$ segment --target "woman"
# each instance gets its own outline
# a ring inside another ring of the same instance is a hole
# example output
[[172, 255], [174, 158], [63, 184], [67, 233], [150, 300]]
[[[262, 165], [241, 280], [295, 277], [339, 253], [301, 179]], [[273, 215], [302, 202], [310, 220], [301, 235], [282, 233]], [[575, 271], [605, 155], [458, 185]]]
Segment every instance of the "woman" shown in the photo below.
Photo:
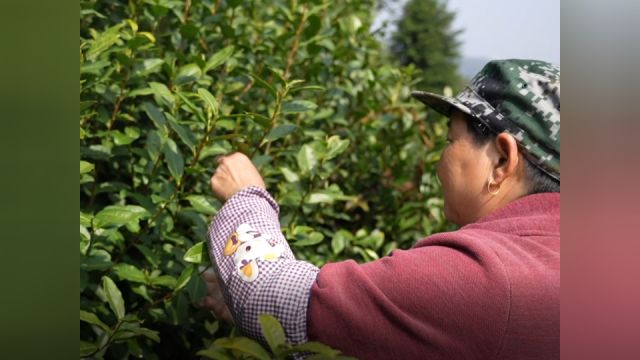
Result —
[[351, 260], [328, 264], [319, 269], [308, 263], [296, 260], [282, 235], [278, 221], [278, 206], [267, 192], [261, 176], [246, 156], [238, 153], [222, 158], [211, 182], [214, 195], [226, 202], [211, 225], [209, 242], [211, 258], [218, 276], [208, 275], [209, 293], [204, 303], [220, 317], [234, 321], [245, 335], [261, 340], [257, 317], [262, 313], [274, 314], [283, 325], [289, 342], [319, 341], [362, 359], [524, 359], [559, 359], [559, 321], [560, 251], [559, 220], [560, 146], [559, 69], [548, 63], [532, 60], [500, 60], [489, 62], [471, 81], [468, 87], [454, 98], [414, 91], [413, 96], [450, 118], [447, 146], [441, 157], [437, 172], [443, 186], [446, 217], [462, 227], [456, 231], [432, 235], [420, 241], [410, 250], [395, 250], [390, 256], [361, 265]]

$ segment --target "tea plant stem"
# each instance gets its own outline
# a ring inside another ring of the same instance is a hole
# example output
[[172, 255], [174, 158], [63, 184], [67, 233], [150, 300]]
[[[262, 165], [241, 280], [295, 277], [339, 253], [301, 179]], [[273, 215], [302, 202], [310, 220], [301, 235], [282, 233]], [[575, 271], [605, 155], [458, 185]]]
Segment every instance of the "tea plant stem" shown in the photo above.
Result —
[[201, 46], [205, 52], [209, 52], [209, 48], [204, 40], [204, 39], [201, 35], [198, 39], [198, 41]]
[[290, 68], [293, 63], [294, 58], [296, 54], [300, 41], [302, 31], [304, 27], [305, 21], [306, 23], [308, 9], [305, 7], [302, 12], [302, 17], [300, 22], [297, 28], [293, 45], [291, 50], [288, 55], [286, 67], [283, 76], [285, 80], [288, 79], [289, 75]]
[[109, 336], [106, 343], [102, 346], [98, 348], [93, 352], [82, 357], [80, 358], [88, 358], [97, 353], [109, 347], [113, 341], [113, 339], [119, 329], [124, 322], [123, 320], [118, 320], [113, 330]]
[[281, 109], [282, 99], [285, 97], [289, 90], [287, 86], [280, 92], [276, 93], [276, 102], [275, 107], [270, 119], [270, 127], [264, 129], [263, 133], [260, 139], [254, 148], [253, 152], [251, 153], [250, 158], [253, 158], [261, 146], [267, 134], [275, 127], [276, 121]]
[[[177, 293], [182, 290], [177, 290], [179, 291], [171, 291], [166, 293], [152, 302], [146, 304], [144, 308], [145, 311], [158, 305], [164, 302], [172, 299], [176, 293]], [[203, 273], [208, 270], [211, 266], [207, 266], [207, 267], [198, 273], [198, 276], [202, 276]]]
[[110, 131], [112, 127], [120, 110], [122, 102], [123, 102], [126, 97], [126, 92], [125, 87], [129, 77], [129, 73], [128, 68], [125, 72], [125, 74], [124, 78], [121, 83], [120, 93], [118, 98], [117, 98], [111, 118], [108, 124], [108, 128]]
[[216, 0], [215, 6], [214, 4], [210, 9], [211, 15], [215, 15], [219, 8], [222, 0]]
[[185, 23], [188, 21], [189, 13], [191, 6], [191, 0], [186, 0], [185, 3], [184, 11], [182, 19], [182, 22]]
[[[297, 28], [293, 44], [287, 58], [287, 63], [283, 75], [285, 82], [289, 77], [290, 73], [290, 69], [293, 63], [300, 41], [302, 31], [307, 18], [308, 9], [304, 8], [302, 12], [302, 16]], [[266, 136], [277, 124], [277, 118], [280, 113], [281, 105], [289, 90], [288, 84], [286, 84], [282, 92], [277, 92], [276, 104], [271, 117], [271, 123], [270, 127], [265, 129], [257, 145], [252, 152], [250, 157], [253, 158], [261, 146]], [[270, 142], [267, 146], [265, 153], [268, 154], [270, 147]]]
[[208, 144], [210, 135], [215, 131], [215, 125], [218, 118], [214, 119], [210, 126], [208, 121], [206, 127], [205, 131], [205, 135], [202, 140], [198, 145], [196, 152], [193, 159], [190, 164], [189, 167], [193, 167], [199, 160], [202, 151], [207, 144]]
[[292, 227], [299, 213], [303, 212], [303, 208], [305, 200], [310, 193], [313, 187], [313, 180], [316, 178], [313, 176], [311, 176], [307, 184], [307, 187], [304, 194], [302, 196], [300, 202], [299, 202], [297, 211], [293, 214], [291, 218], [287, 227], [292, 231]]

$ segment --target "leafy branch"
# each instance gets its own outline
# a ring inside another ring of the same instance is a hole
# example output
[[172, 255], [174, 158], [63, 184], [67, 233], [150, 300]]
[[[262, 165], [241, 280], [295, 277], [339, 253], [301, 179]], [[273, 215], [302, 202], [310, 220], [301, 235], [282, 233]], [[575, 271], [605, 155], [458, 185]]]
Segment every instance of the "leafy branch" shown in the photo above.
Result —
[[283, 77], [286, 80], [289, 76], [290, 67], [292, 66], [300, 41], [301, 36], [305, 23], [307, 19], [308, 10], [305, 6], [302, 11], [302, 16], [297, 28], [293, 44], [287, 58], [287, 61]]

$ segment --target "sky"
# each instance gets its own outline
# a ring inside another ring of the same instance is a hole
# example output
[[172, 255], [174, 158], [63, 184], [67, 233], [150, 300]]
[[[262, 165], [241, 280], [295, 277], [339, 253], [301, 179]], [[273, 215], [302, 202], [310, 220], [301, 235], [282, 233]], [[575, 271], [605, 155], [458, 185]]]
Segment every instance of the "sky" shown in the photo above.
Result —
[[[454, 29], [463, 29], [460, 39], [462, 43], [461, 52], [464, 57], [478, 57], [491, 59], [508, 58], [527, 58], [543, 60], [560, 65], [560, 0], [448, 0], [447, 5], [448, 10], [456, 13], [456, 18], [453, 25]], [[384, 19], [394, 20], [402, 14], [402, 9], [406, 0], [389, 1], [392, 11], [379, 14], [372, 28], [377, 28]], [[390, 25], [389, 32], [393, 29]]]

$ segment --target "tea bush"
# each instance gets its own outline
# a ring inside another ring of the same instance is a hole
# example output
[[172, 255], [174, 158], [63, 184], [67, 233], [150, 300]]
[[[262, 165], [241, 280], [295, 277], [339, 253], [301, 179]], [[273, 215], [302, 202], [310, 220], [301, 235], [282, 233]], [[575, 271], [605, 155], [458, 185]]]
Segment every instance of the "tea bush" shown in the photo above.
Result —
[[[443, 216], [441, 195], [434, 171], [446, 126], [441, 118], [427, 124], [423, 107], [410, 99], [409, 92], [417, 77], [415, 68], [394, 66], [370, 31], [374, 0], [327, 1], [189, 0], [82, 0], [80, 18], [80, 295], [81, 357], [106, 358], [218, 358], [271, 356], [256, 343], [235, 334], [235, 329], [193, 305], [207, 292], [199, 274], [208, 263], [205, 242], [208, 224], [222, 205], [210, 195], [209, 182], [218, 155], [240, 150], [251, 157], [263, 175], [269, 190], [281, 206], [281, 226], [297, 257], [318, 264], [350, 258], [366, 263], [399, 248], [407, 248], [425, 235], [450, 228]], [[338, 352], [310, 342], [304, 350], [334, 357]], [[270, 335], [279, 340], [277, 319], [262, 317]], [[274, 340], [274, 356], [283, 357], [293, 349]]]

